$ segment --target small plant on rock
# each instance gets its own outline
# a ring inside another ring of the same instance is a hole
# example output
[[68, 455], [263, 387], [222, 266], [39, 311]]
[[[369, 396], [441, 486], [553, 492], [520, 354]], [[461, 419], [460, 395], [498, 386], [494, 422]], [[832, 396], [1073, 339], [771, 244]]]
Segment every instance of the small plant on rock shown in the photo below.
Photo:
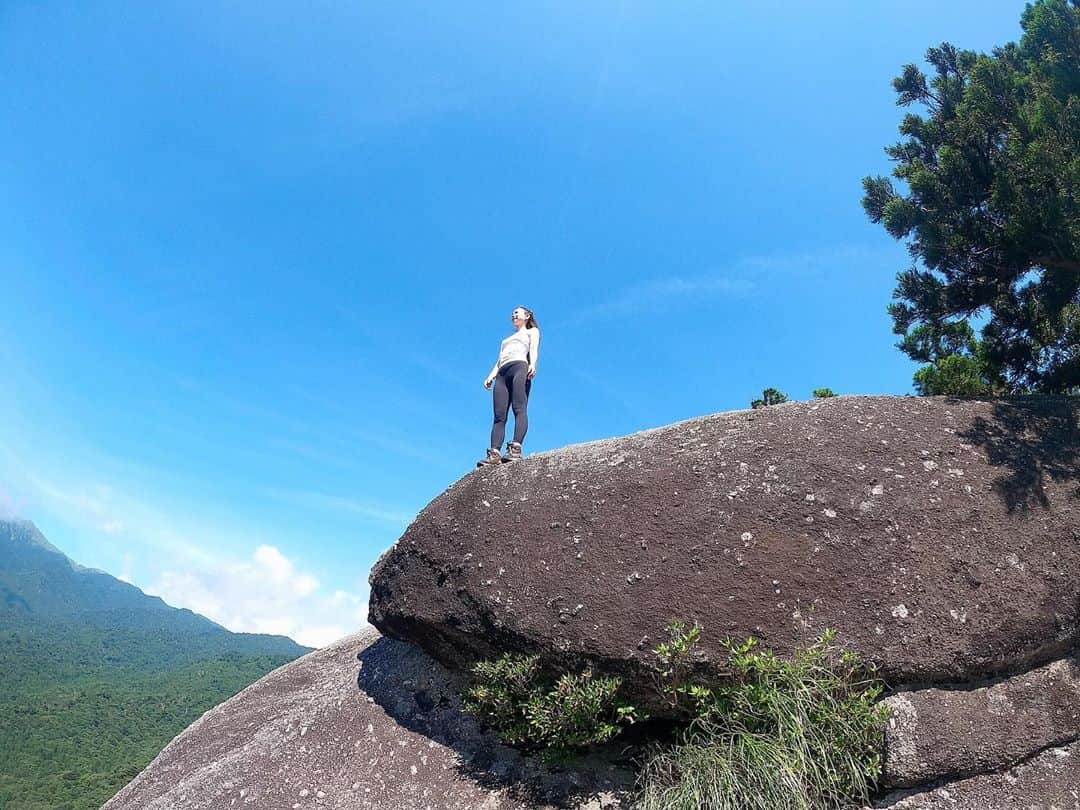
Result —
[[688, 627], [684, 622], [674, 621], [665, 628], [670, 640], [660, 643], [653, 651], [658, 660], [657, 689], [668, 701], [671, 707], [678, 708], [690, 694], [695, 686], [687, 683], [693, 669], [693, 658], [696, 646], [700, 638], [702, 627], [696, 622]]
[[564, 673], [555, 680], [540, 667], [539, 656], [505, 654], [497, 660], [479, 662], [472, 669], [471, 684], [464, 694], [464, 707], [495, 730], [504, 741], [510, 744], [541, 748], [549, 759], [564, 759], [576, 750], [611, 740], [623, 727], [641, 719], [636, 709], [620, 698], [621, 678], [608, 676], [598, 676], [588, 669], [579, 673]]
[[788, 401], [788, 396], [776, 388], [771, 387], [763, 389], [762, 398], [756, 398], [751, 401], [751, 408], [755, 409], [784, 403]]

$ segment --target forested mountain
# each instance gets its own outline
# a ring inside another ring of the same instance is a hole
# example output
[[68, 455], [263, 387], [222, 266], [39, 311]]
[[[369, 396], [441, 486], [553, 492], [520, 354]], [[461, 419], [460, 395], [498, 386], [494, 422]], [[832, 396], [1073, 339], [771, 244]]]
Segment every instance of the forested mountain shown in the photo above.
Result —
[[188, 610], [174, 608], [107, 574], [77, 565], [49, 543], [30, 521], [0, 519], [0, 684], [0, 808], [7, 810], [60, 810], [64, 808], [96, 808], [149, 762], [168, 741], [202, 713], [276, 667], [309, 651], [286, 637], [234, 633]]

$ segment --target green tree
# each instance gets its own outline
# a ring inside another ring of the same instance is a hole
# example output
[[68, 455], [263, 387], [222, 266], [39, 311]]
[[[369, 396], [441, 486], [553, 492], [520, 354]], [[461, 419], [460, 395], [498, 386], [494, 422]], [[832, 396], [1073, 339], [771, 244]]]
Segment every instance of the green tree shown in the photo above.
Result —
[[[902, 350], [914, 359], [931, 364], [916, 382], [924, 388], [958, 376], [980, 390], [1065, 392], [1080, 386], [1080, 15], [1080, 0], [1036, 0], [1023, 11], [1021, 40], [982, 54], [945, 44], [927, 50], [930, 76], [910, 63], [893, 82], [901, 106], [919, 105], [925, 114], [907, 113], [899, 127], [903, 140], [886, 149], [901, 189], [886, 177], [865, 177], [863, 204], [871, 220], [908, 245], [914, 265], [899, 273], [890, 311]], [[973, 320], [982, 324], [977, 341], [968, 321]]]
[[821, 399], [835, 397], [838, 395], [830, 388], [825, 387], [812, 390], [812, 397]]
[[916, 371], [913, 382], [920, 395], [944, 395], [965, 397], [989, 395], [1006, 387], [1000, 376], [994, 373], [985, 356], [985, 343], [976, 338], [974, 331], [965, 319], [933, 330], [922, 324], [911, 329], [904, 342], [905, 350], [912, 357], [928, 364]]
[[984, 396], [993, 392], [983, 378], [983, 370], [978, 360], [971, 355], [953, 354], [936, 358], [932, 363], [917, 370], [914, 376], [914, 384], [918, 393], [925, 396], [934, 395], [946, 395], [963, 397]]
[[756, 409], [763, 407], [784, 403], [788, 401], [788, 397], [782, 392], [775, 388], [770, 387], [763, 390], [761, 399], [753, 399], [751, 402], [751, 408]]

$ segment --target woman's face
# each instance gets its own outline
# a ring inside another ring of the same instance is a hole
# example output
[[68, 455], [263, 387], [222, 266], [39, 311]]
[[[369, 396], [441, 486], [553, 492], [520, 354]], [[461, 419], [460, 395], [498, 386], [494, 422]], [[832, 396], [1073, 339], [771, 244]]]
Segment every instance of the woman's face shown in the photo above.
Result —
[[528, 312], [523, 308], [519, 307], [513, 310], [511, 318], [515, 328], [527, 322], [528, 318]]

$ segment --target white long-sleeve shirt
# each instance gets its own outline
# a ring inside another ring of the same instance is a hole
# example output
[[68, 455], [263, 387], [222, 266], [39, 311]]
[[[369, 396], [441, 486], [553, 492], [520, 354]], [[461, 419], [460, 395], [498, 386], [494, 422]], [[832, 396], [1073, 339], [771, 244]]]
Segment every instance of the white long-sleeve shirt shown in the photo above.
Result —
[[529, 363], [530, 367], [535, 368], [537, 361], [540, 338], [540, 333], [538, 327], [519, 329], [502, 341], [497, 362], [492, 370], [492, 376], [501, 368], [510, 363], [522, 361]]

